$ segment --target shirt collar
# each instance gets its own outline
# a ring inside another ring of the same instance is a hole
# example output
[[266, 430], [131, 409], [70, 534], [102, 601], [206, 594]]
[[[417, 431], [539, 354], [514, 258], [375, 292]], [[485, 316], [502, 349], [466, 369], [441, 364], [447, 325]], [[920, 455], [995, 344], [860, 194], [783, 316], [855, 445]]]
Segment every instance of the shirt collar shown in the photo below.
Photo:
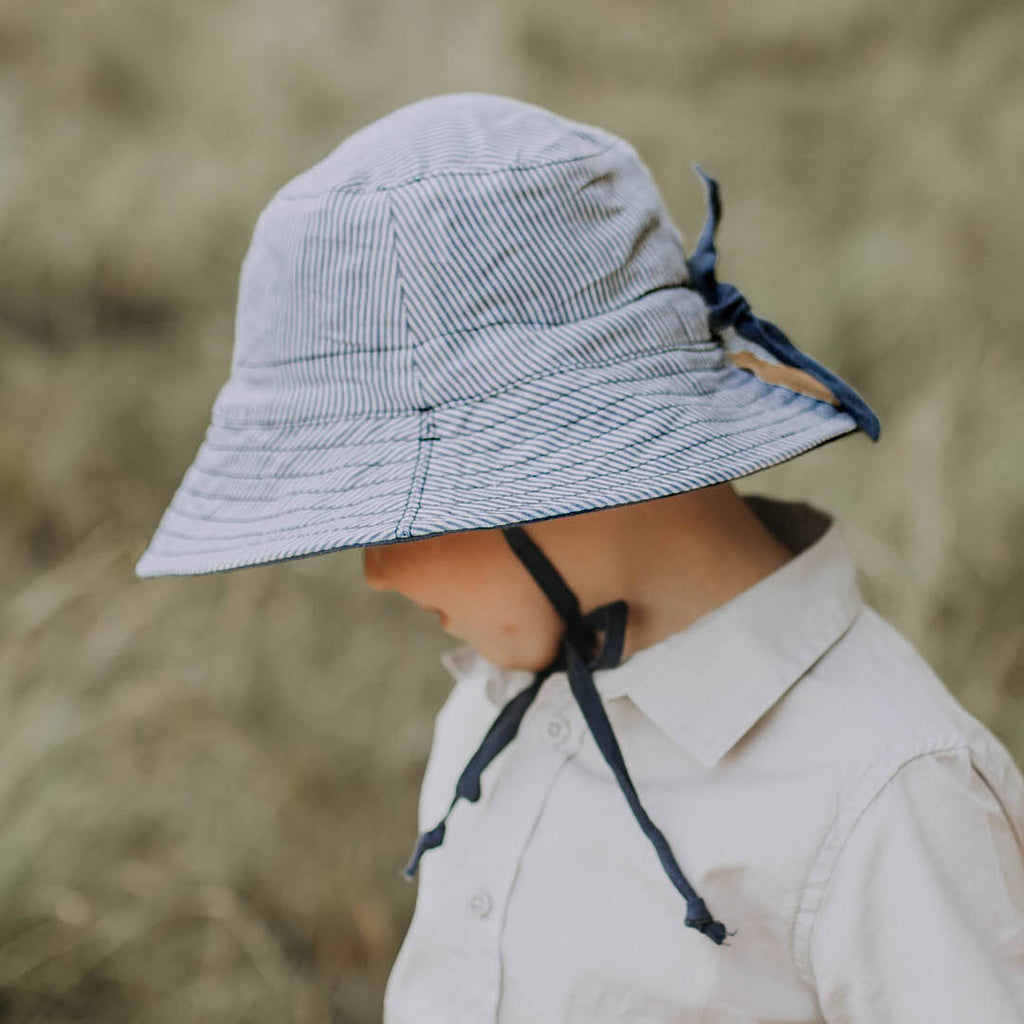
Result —
[[[811, 666], [847, 631], [861, 607], [855, 568], [838, 525], [832, 517], [807, 505], [749, 496], [744, 499], [766, 527], [795, 554], [786, 564], [682, 631], [636, 653], [619, 666], [594, 672], [595, 683], [604, 700], [628, 697], [675, 742], [708, 768], [718, 762]], [[444, 652], [442, 661], [457, 681], [471, 677], [483, 678], [489, 698], [498, 708], [533, 679], [531, 671], [502, 669], [490, 664], [468, 644]]]

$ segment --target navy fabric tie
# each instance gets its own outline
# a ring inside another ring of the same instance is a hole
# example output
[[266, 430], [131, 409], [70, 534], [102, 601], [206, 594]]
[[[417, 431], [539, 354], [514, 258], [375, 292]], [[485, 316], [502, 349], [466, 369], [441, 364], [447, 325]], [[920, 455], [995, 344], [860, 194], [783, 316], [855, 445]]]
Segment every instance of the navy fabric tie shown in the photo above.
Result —
[[[623, 648], [628, 609], [624, 600], [604, 605], [583, 616], [577, 598], [548, 559], [521, 527], [508, 527], [503, 532], [511, 548], [547, 596], [567, 625], [558, 652], [550, 664], [536, 673], [533, 682], [504, 706], [459, 778], [449, 810], [439, 824], [420, 836], [405, 875], [412, 878], [424, 853], [443, 844], [448, 816], [460, 798], [475, 803], [481, 796], [480, 777], [486, 766], [515, 738], [521, 722], [546, 678], [556, 671], [566, 670], [572, 694], [602, 755], [611, 770], [637, 822], [653, 846], [666, 875], [687, 903], [686, 924], [702, 932], [718, 945], [726, 939], [726, 926], [715, 920], [681, 870], [664, 834], [657, 828], [641, 804], [591, 673], [620, 663]], [[604, 633], [603, 642], [598, 646], [596, 632]]]
[[843, 409], [872, 440], [877, 440], [880, 433], [879, 419], [857, 392], [829, 370], [799, 350], [775, 324], [754, 315], [745, 297], [731, 284], [717, 282], [715, 270], [717, 257], [715, 235], [722, 212], [718, 184], [698, 165], [695, 170], [704, 183], [707, 191], [708, 213], [699, 240], [687, 263], [690, 287], [700, 293], [706, 305], [709, 327], [714, 333], [730, 326], [742, 337], [760, 346], [782, 363], [809, 373], [831, 391]]

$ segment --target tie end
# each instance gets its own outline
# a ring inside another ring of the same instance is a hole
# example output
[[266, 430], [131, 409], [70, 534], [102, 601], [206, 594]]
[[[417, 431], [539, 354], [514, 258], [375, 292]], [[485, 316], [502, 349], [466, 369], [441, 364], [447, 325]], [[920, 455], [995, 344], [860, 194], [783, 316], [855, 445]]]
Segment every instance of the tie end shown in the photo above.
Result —
[[703, 900], [698, 897], [688, 902], [687, 907], [686, 926], [695, 928], [705, 935], [718, 945], [722, 945], [729, 934], [724, 924], [714, 919], [708, 910]]
[[408, 865], [403, 871], [404, 878], [411, 881], [416, 875], [421, 858], [427, 850], [436, 848], [443, 844], [445, 833], [445, 823], [443, 822], [433, 829], [421, 835], [418, 840], [411, 859]]
[[717, 945], [722, 945], [729, 934], [722, 923], [715, 921], [710, 921], [707, 925], [701, 926], [701, 931], [713, 941]]

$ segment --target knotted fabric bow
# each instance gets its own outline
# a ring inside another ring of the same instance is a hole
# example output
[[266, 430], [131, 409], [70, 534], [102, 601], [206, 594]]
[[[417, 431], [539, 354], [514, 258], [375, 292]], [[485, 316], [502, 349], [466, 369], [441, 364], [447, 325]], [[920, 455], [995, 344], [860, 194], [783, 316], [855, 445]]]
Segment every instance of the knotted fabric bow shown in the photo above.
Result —
[[[566, 625], [558, 653], [550, 664], [537, 672], [531, 684], [511, 699], [502, 709], [459, 778], [450, 807], [440, 823], [420, 836], [411, 860], [404, 873], [412, 879], [425, 852], [443, 844], [447, 819], [460, 797], [476, 803], [481, 795], [480, 777], [487, 765], [515, 738], [521, 722], [545, 680], [555, 671], [566, 670], [570, 688], [601, 754], [611, 770], [637, 822], [653, 846], [668, 878], [687, 902], [686, 923], [721, 945], [727, 934], [725, 926], [714, 919], [681, 870], [663, 833], [657, 828], [641, 804], [595, 684], [591, 672], [619, 664], [623, 649], [628, 609], [624, 600], [606, 604], [583, 616], [577, 598], [548, 559], [521, 527], [508, 527], [503, 532], [510, 546], [552, 603]], [[604, 633], [604, 640], [598, 647], [596, 631]]]
[[717, 282], [715, 270], [717, 257], [715, 235], [722, 212], [718, 183], [698, 165], [693, 168], [704, 182], [707, 192], [708, 212], [699, 240], [687, 263], [689, 286], [700, 293], [707, 307], [708, 325], [714, 333], [730, 326], [742, 337], [760, 346], [781, 362], [806, 372], [823, 384], [834, 395], [840, 406], [872, 440], [878, 440], [880, 428], [879, 419], [857, 392], [832, 372], [799, 350], [775, 324], [754, 315], [745, 297], [731, 284]]

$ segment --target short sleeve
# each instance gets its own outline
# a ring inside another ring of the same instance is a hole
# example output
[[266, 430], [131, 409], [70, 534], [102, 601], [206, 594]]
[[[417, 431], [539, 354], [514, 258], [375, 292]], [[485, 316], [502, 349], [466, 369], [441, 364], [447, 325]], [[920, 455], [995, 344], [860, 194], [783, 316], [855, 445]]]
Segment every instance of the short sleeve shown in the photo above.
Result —
[[1024, 1019], [1024, 861], [1018, 836], [1001, 802], [973, 763], [969, 750], [956, 749], [920, 756], [904, 764], [877, 793], [856, 822], [835, 861], [834, 870], [817, 909], [810, 940], [810, 962], [826, 1022], [962, 1024], [971, 1020], [992, 1024], [1020, 1024]]

